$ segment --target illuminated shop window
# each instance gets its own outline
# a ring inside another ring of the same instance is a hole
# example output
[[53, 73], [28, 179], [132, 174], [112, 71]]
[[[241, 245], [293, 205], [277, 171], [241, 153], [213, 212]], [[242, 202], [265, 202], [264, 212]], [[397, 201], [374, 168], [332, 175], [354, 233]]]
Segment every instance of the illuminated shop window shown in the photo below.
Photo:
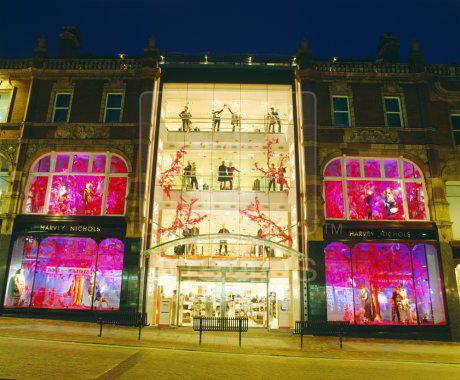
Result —
[[123, 99], [123, 94], [119, 93], [108, 93], [106, 98], [106, 102], [104, 116], [104, 123], [117, 123], [121, 122], [122, 107]]
[[428, 220], [428, 213], [426, 192], [421, 170], [409, 160], [397, 158], [347, 157], [343, 156], [332, 160], [326, 166], [324, 173], [324, 194], [326, 218], [331, 219], [366, 220]]
[[446, 322], [440, 273], [436, 248], [432, 245], [423, 243], [416, 244], [411, 251], [406, 245], [399, 243], [358, 243], [351, 247], [337, 242], [328, 245], [325, 249], [327, 314], [328, 321], [348, 321], [353, 324], [406, 325], [422, 324], [427, 325], [445, 324]]
[[70, 93], [57, 93], [55, 99], [52, 120], [54, 122], [67, 122], [68, 120], [71, 100], [72, 94]]
[[124, 215], [127, 191], [128, 176], [126, 163], [122, 158], [114, 154], [107, 153], [61, 152], [53, 152], [41, 157], [32, 165], [29, 177], [24, 209], [26, 214], [77, 215]]
[[4, 203], [9, 188], [10, 180], [10, 175], [6, 158], [0, 155], [0, 213], [1, 213], [5, 212], [3, 203]]
[[13, 247], [4, 306], [16, 308], [81, 309], [105, 309], [114, 310], [119, 309], [124, 250], [124, 245], [119, 239], [108, 238], [97, 244], [95, 240], [85, 237], [49, 236], [40, 241], [34, 236], [21, 236], [16, 239]]
[[8, 91], [0, 91], [0, 123], [4, 123], [8, 122], [8, 114], [9, 110], [12, 91], [10, 90], [6, 90]]

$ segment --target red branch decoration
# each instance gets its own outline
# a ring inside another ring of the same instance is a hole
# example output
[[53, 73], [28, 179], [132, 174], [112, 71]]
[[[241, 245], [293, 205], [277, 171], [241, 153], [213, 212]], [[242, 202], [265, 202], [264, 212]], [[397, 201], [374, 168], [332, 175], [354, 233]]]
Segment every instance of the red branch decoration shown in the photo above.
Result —
[[187, 152], [185, 150], [185, 145], [180, 150], [176, 151], [176, 155], [175, 158], [171, 164], [170, 168], [162, 172], [161, 172], [160, 176], [159, 183], [169, 200], [170, 198], [170, 193], [175, 181], [176, 176], [180, 175], [181, 169], [181, 161]]
[[289, 159], [288, 155], [281, 155], [279, 164], [278, 168], [273, 168], [271, 165], [271, 159], [275, 156], [273, 146], [280, 143], [278, 138], [272, 138], [267, 143], [267, 162], [266, 160], [267, 167], [266, 169], [262, 167], [256, 162], [254, 164], [254, 170], [258, 171], [262, 174], [262, 178], [270, 179], [274, 178], [276, 182], [282, 183], [285, 188], [289, 189], [289, 186], [284, 176], [284, 169]]
[[260, 202], [257, 196], [254, 201], [245, 209], [241, 209], [240, 212], [243, 216], [246, 216], [249, 220], [258, 224], [262, 230], [262, 237], [266, 239], [274, 238], [278, 239], [277, 243], [286, 243], [290, 248], [292, 245], [292, 236], [286, 232], [286, 229], [280, 226], [264, 214], [261, 210]]
[[181, 195], [176, 207], [175, 217], [170, 227], [166, 228], [161, 228], [158, 230], [159, 234], [172, 233], [178, 235], [178, 230], [190, 230], [194, 226], [198, 224], [208, 216], [207, 214], [200, 215], [199, 213], [193, 210], [194, 205], [198, 200], [196, 197], [188, 201], [184, 198]]

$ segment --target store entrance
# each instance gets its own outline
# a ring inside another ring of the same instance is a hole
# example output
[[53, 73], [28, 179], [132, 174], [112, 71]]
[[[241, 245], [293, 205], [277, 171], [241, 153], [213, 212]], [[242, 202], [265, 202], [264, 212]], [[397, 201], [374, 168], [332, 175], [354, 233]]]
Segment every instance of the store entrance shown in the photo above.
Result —
[[179, 289], [178, 293], [177, 324], [181, 326], [192, 326], [193, 318], [204, 317], [248, 317], [250, 327], [267, 327], [270, 316], [268, 311], [272, 309], [269, 304], [269, 281], [268, 270], [233, 268], [218, 268], [214, 269], [202, 268], [179, 267]]

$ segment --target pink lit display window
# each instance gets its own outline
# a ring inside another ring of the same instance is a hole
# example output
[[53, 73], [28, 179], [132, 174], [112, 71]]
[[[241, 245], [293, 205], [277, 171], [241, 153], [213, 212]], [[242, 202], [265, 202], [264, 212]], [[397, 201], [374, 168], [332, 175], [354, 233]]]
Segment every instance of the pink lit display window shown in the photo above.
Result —
[[34, 166], [32, 171], [35, 172], [48, 172], [50, 171], [50, 167], [51, 157], [52, 156], [48, 155], [39, 160]]
[[341, 177], [342, 175], [341, 159], [337, 158], [329, 163], [326, 168], [324, 172], [324, 176], [329, 177]]
[[95, 173], [103, 173], [105, 172], [106, 164], [106, 155], [104, 154], [97, 154], [99, 155], [95, 155], [93, 159], [92, 172]]
[[102, 198], [104, 190], [104, 176], [76, 175], [55, 175], [52, 180], [50, 201], [49, 204], [49, 214], [76, 215], [101, 215]]
[[56, 157], [56, 161], [55, 168], [54, 172], [67, 172], [69, 167], [69, 154], [58, 154]]
[[98, 245], [93, 239], [85, 237], [50, 236], [43, 239], [38, 246], [37, 239], [30, 237], [19, 237], [15, 242], [9, 272], [9, 287], [6, 294], [5, 301], [5, 307], [23, 307], [61, 309], [106, 309], [115, 310], [119, 308], [123, 264], [124, 246], [120, 240], [112, 238], [105, 239]]
[[113, 155], [112, 154], [110, 165], [110, 173], [127, 173], [127, 169], [126, 164], [120, 157]]
[[357, 220], [402, 220], [405, 218], [403, 206], [402, 189], [400, 181], [358, 180], [347, 180], [348, 204], [350, 219]]
[[89, 154], [83, 154], [77, 153], [79, 154], [74, 154], [72, 168], [72, 172], [84, 173], [88, 172], [89, 166]]
[[365, 159], [364, 162], [364, 176], [370, 178], [379, 178], [381, 177], [380, 164], [380, 160], [376, 159]]
[[325, 250], [327, 310], [328, 320], [335, 321], [347, 320], [359, 324], [398, 324], [411, 325], [418, 324], [445, 324], [445, 314], [443, 301], [442, 288], [436, 251], [433, 246], [422, 243], [415, 246], [411, 252], [406, 245], [399, 243], [358, 243], [350, 250], [342, 243], [330, 243]]
[[26, 201], [26, 213], [44, 213], [44, 208], [46, 195], [46, 191], [48, 183], [48, 176], [32, 176], [29, 181], [29, 190]]
[[361, 177], [360, 163], [360, 159], [353, 159], [347, 158], [346, 161], [346, 171], [347, 177], [353, 177], [357, 178]]
[[106, 203], [106, 214], [117, 215], [123, 215], [125, 211], [125, 202], [127, 186], [127, 177], [114, 177], [110, 178], [109, 177], [108, 192]]
[[325, 191], [326, 213], [326, 218], [343, 219], [345, 216], [344, 206], [343, 191], [343, 181], [324, 181]]
[[408, 206], [409, 219], [418, 220], [422, 220], [426, 219], [425, 200], [422, 183], [414, 182], [406, 182], [405, 185], [406, 190], [407, 208]]
[[398, 160], [394, 159], [384, 159], [384, 167], [385, 177], [388, 178], [399, 178]]
[[404, 178], [421, 178], [421, 175], [419, 171], [411, 162], [405, 161], [404, 162], [403, 166], [404, 172]]

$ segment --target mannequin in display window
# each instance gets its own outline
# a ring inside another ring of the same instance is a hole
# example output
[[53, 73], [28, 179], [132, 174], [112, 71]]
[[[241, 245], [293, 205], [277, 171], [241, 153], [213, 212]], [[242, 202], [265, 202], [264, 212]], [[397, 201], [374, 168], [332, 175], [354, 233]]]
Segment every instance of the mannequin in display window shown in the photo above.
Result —
[[[227, 240], [220, 240], [219, 245], [219, 255], [221, 255], [222, 248], [225, 252], [225, 255], [228, 255], [228, 249]], [[225, 226], [225, 224], [222, 224], [222, 226], [220, 230], [217, 232], [220, 234], [229, 234], [230, 232]]]
[[399, 292], [399, 290], [397, 286], [393, 286], [392, 290], [391, 307], [392, 322], [401, 322], [400, 310], [401, 306], [401, 296]]
[[280, 191], [283, 191], [285, 186], [288, 188], [288, 184], [285, 177], [286, 169], [285, 167], [280, 164], [280, 166], [278, 169], [278, 182], [280, 186]]
[[183, 187], [184, 185], [186, 189], [189, 189], [190, 185], [191, 185], [190, 182], [192, 166], [190, 162], [191, 161], [187, 161], [187, 165], [183, 168]]
[[240, 126], [241, 119], [238, 113], [234, 112], [229, 108], [228, 109], [231, 114], [231, 120], [232, 132], [235, 132], [237, 128], [238, 130]]
[[212, 113], [212, 130], [214, 131], [218, 131], [220, 130], [221, 118], [221, 112], [224, 110], [225, 106], [224, 104], [224, 106], [221, 110], [217, 111], [213, 110]]
[[234, 167], [232, 162], [230, 162], [228, 167], [227, 168], [227, 172], [230, 185], [230, 190], [233, 190], [233, 186], [234, 174], [235, 171], [239, 173], [240, 171]]
[[373, 320], [372, 319], [372, 314], [371, 301], [368, 289], [363, 285], [362, 285], [360, 289], [360, 298], [363, 303], [364, 312], [363, 315], [363, 319], [364, 323], [368, 323]]
[[220, 184], [220, 190], [227, 190], [226, 183], [228, 179], [228, 169], [226, 165], [225, 166], [225, 161], [222, 161], [221, 165], [218, 168], [218, 181]]
[[190, 114], [188, 106], [185, 106], [183, 111], [179, 114], [179, 116], [182, 121], [182, 126], [181, 131], [185, 132], [186, 130], [187, 132], [191, 130], [191, 121], [192, 115]]
[[196, 171], [197, 171], [195, 162], [193, 162], [191, 166], [190, 173], [190, 184], [192, 189], [194, 189], [198, 190], [198, 183], [196, 175]]
[[277, 169], [275, 168], [275, 164], [272, 163], [271, 167], [269, 169], [269, 180], [268, 189], [270, 192], [272, 187], [273, 187], [273, 191], [276, 191], [276, 185]]
[[171, 297], [170, 316], [170, 325], [173, 326], [177, 323], [175, 323], [176, 319], [177, 301], [177, 291], [175, 290], [173, 290], [172, 299]]
[[[273, 107], [271, 107], [269, 115], [269, 117], [274, 118], [274, 120], [278, 126], [278, 133], [281, 133], [281, 119], [279, 113], [279, 111]], [[273, 123], [273, 133], [275, 133], [275, 126]], [[272, 132], [271, 130], [270, 128], [270, 132]], [[269, 120], [271, 120], [270, 118]]]
[[[198, 253], [197, 245], [194, 241], [193, 243], [189, 245], [189, 253], [192, 255], [197, 255]], [[193, 236], [198, 236], [200, 233], [198, 227], [194, 226], [190, 229], [190, 235]]]
[[395, 197], [391, 189], [389, 187], [385, 190], [384, 197], [386, 212], [386, 217], [388, 218], [394, 214], [399, 210], [397, 209], [396, 204]]
[[[401, 283], [399, 287], [399, 292], [401, 299], [400, 306], [400, 310], [401, 322], [404, 323], [409, 322], [407, 323], [413, 324], [414, 322], [411, 310], [411, 303], [407, 293], [407, 291], [403, 286]], [[407, 321], [406, 319], [407, 316]]]
[[24, 270], [25, 269], [22, 268], [18, 269], [13, 279], [13, 302], [14, 306], [21, 306], [22, 302], [21, 298], [24, 294], [26, 286], [25, 281]]
[[83, 196], [82, 196], [85, 207], [85, 212], [87, 215], [91, 215], [93, 211], [92, 208], [92, 201], [93, 197], [98, 195], [92, 190], [92, 184], [89, 182], [87, 182], [85, 187], [83, 191]]

